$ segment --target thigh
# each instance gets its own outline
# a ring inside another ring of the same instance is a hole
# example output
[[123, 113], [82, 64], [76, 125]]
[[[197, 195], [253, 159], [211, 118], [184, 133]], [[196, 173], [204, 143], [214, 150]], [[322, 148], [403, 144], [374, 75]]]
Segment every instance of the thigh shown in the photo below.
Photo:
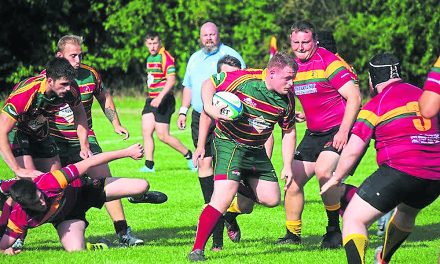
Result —
[[316, 162], [311, 162], [298, 160], [294, 160], [292, 166], [293, 183], [294, 183], [299, 186], [304, 186], [311, 178], [315, 173]]
[[62, 222], [58, 225], [56, 229], [57, 229], [58, 235], [63, 246], [66, 251], [73, 251], [84, 250], [85, 248], [84, 233], [85, 235], [86, 223], [82, 220], [75, 219], [71, 220], [67, 220]]
[[214, 183], [214, 190], [209, 204], [221, 212], [225, 212], [231, 203], [237, 192], [239, 183], [237, 181], [225, 179], [226, 180], [216, 180]]
[[382, 215], [383, 213], [375, 208], [366, 201], [362, 199], [359, 195], [355, 194], [349, 204], [344, 213], [343, 218], [343, 230], [344, 238], [346, 234], [359, 233], [364, 233], [366, 226], [368, 226], [375, 221], [378, 217]]
[[277, 205], [279, 203], [280, 199], [280, 188], [278, 182], [263, 180], [264, 179], [249, 178], [248, 180], [249, 184], [253, 190], [259, 202], [266, 205], [273, 206]]
[[156, 122], [170, 124], [172, 114], [175, 112], [175, 99], [173, 95], [166, 95], [165, 97], [157, 109], [156, 113], [155, 114], [155, 118]]
[[339, 160], [340, 155], [338, 153], [330, 151], [324, 151], [319, 154], [317, 161], [316, 159], [315, 168], [315, 174], [319, 180], [323, 178], [327, 179], [331, 177], [333, 172], [335, 169]]

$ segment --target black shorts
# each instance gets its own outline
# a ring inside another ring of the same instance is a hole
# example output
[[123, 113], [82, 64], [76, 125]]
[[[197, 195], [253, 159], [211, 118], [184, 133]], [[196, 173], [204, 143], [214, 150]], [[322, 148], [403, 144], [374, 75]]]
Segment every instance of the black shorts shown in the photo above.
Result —
[[13, 129], [8, 135], [9, 143], [14, 157], [18, 157], [26, 155], [30, 155], [33, 158], [51, 158], [56, 156], [59, 154], [59, 150], [53, 138], [49, 136], [41, 140], [36, 140], [31, 136], [21, 130]]
[[294, 159], [297, 160], [312, 162], [316, 162], [319, 155], [322, 151], [331, 151], [340, 154], [341, 152], [334, 148], [332, 144], [333, 143], [333, 139], [335, 135], [339, 130], [339, 126], [333, 128], [328, 131], [324, 132], [312, 132], [306, 128], [305, 134], [302, 140], [298, 146], [296, 150]]
[[153, 113], [155, 118], [155, 121], [159, 123], [163, 123], [170, 124], [171, 117], [172, 115], [175, 111], [175, 99], [173, 95], [171, 94], [167, 94], [163, 99], [161, 103], [158, 108], [152, 107], [151, 106], [151, 101], [155, 98], [147, 98], [142, 112], [142, 115], [149, 113]]
[[70, 199], [76, 199], [76, 201], [68, 212], [62, 216], [58, 216], [55, 220], [51, 221], [56, 228], [61, 222], [71, 220], [81, 220], [85, 222], [88, 227], [88, 222], [86, 219], [86, 212], [92, 207], [100, 209], [106, 201], [106, 196], [104, 188], [105, 184], [105, 178], [101, 179], [91, 179], [85, 176], [82, 180], [82, 184], [81, 188], [71, 188], [64, 191], [75, 192], [69, 194], [65, 193], [66, 196], [70, 196]]
[[[193, 143], [195, 148], [197, 148], [198, 138], [199, 127], [200, 117], [201, 114], [196, 111], [192, 110], [192, 116], [191, 127]], [[212, 149], [212, 145], [214, 138], [215, 121], [211, 118], [211, 123], [206, 141], [205, 148], [205, 157], [212, 157], [212, 153], [213, 153]]]
[[378, 170], [365, 180], [357, 190], [357, 194], [365, 201], [378, 210], [384, 213], [388, 212], [401, 203], [417, 209], [421, 209], [432, 203], [440, 194], [440, 180], [431, 180], [418, 178], [405, 173], [385, 165], [381, 165]]

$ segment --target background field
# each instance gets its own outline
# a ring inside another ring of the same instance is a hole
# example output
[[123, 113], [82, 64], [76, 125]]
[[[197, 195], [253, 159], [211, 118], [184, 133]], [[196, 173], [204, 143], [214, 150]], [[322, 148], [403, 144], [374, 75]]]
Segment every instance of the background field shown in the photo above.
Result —
[[[161, 205], [140, 204], [134, 205], [123, 201], [127, 218], [135, 233], [146, 242], [145, 246], [135, 248], [113, 249], [107, 251], [67, 253], [63, 251], [55, 231], [50, 224], [30, 231], [25, 243], [25, 250], [22, 254], [12, 257], [0, 256], [0, 263], [166, 263], [187, 263], [186, 256], [191, 249], [195, 234], [197, 221], [203, 205], [203, 201], [196, 173], [186, 170], [185, 160], [180, 154], [156, 140], [155, 160], [156, 164], [156, 174], [142, 174], [137, 171], [143, 165], [143, 161], [121, 160], [111, 163], [110, 167], [114, 176], [147, 178], [153, 189], [167, 193], [170, 201]], [[209, 263], [346, 263], [344, 249], [320, 251], [319, 246], [326, 224], [326, 218], [322, 203], [318, 194], [318, 184], [313, 178], [306, 187], [306, 204], [303, 216], [303, 245], [279, 246], [274, 244], [277, 238], [283, 236], [285, 232], [283, 206], [270, 209], [257, 205], [252, 214], [238, 217], [242, 232], [242, 241], [238, 244], [232, 244], [225, 234], [224, 250], [217, 253], [209, 251], [212, 242], [208, 241], [206, 255]], [[440, 241], [440, 227], [439, 220], [440, 202], [438, 200], [419, 215], [416, 230], [394, 256], [394, 263], [437, 263]], [[130, 139], [124, 142], [113, 131], [109, 123], [95, 104], [94, 113], [94, 128], [101, 146], [105, 151], [124, 147], [142, 141], [140, 126], [140, 112], [143, 106], [144, 98], [125, 98], [116, 98], [120, 117], [124, 126], [128, 128], [131, 134]], [[89, 226], [86, 232], [86, 239], [93, 242], [104, 236], [112, 241], [115, 237], [113, 226], [105, 210], [92, 209], [88, 213]], [[377, 167], [371, 147], [354, 176], [347, 181], [357, 185]], [[379, 245], [380, 239], [375, 235], [377, 226], [373, 225], [370, 229], [370, 243], [367, 254], [367, 262], [372, 262], [374, 248]], [[176, 129], [174, 116], [171, 126], [172, 133], [188, 146], [192, 146], [189, 128], [183, 132]], [[281, 169], [281, 155], [279, 129], [277, 129], [273, 161], [278, 173]], [[3, 161], [0, 160], [1, 179], [11, 178], [12, 174]], [[298, 129], [299, 141], [305, 128], [304, 124], [299, 124]]]

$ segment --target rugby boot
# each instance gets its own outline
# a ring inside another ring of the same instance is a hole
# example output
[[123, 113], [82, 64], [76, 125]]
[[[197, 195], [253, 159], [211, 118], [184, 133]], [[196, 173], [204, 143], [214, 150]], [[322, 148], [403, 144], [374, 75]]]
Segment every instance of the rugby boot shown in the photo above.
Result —
[[192, 262], [200, 261], [204, 261], [206, 260], [204, 255], [204, 251], [200, 249], [196, 249], [196, 250], [190, 252], [188, 256], [188, 259]]
[[231, 241], [235, 243], [237, 243], [240, 241], [241, 237], [241, 231], [237, 221], [235, 217], [228, 217], [228, 213], [226, 213], [224, 217], [224, 221], [226, 229], [227, 229], [227, 234]]
[[388, 263], [384, 261], [381, 256], [383, 248], [383, 246], [380, 246], [376, 248], [374, 255], [374, 264], [386, 264]]
[[326, 229], [326, 233], [323, 237], [323, 239], [321, 243], [321, 248], [326, 249], [333, 249], [338, 248], [342, 246], [342, 234], [340, 228], [335, 226], [327, 226]]
[[144, 243], [144, 241], [143, 240], [138, 238], [133, 235], [130, 227], [129, 226], [125, 232], [120, 232], [118, 235], [118, 239], [120, 244], [126, 246], [130, 247], [135, 246], [143, 245]]
[[301, 242], [301, 236], [294, 234], [287, 229], [286, 230], [286, 235], [283, 237], [278, 239], [276, 243], [277, 244], [281, 244], [279, 245], [286, 244], [300, 244]]
[[131, 203], [145, 203], [160, 204], [166, 202], [168, 198], [167, 195], [161, 192], [157, 191], [148, 191], [139, 198], [135, 197], [128, 197], [128, 201]]

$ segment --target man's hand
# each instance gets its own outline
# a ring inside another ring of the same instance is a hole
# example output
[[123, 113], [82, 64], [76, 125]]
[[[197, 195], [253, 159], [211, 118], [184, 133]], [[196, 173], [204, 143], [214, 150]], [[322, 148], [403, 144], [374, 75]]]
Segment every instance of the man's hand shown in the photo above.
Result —
[[192, 159], [194, 167], [198, 167], [198, 161], [199, 159], [203, 159], [205, 155], [205, 148], [203, 147], [197, 147], [193, 154], [193, 155]]
[[292, 182], [293, 177], [292, 168], [289, 166], [284, 166], [281, 172], [281, 179], [286, 181], [285, 182], [284, 191], [286, 191], [289, 187]]
[[177, 124], [178, 128], [182, 130], [186, 128], [186, 115], [181, 114], [180, 113], [177, 121]]
[[162, 101], [162, 97], [158, 96], [152, 100], [150, 104], [152, 107], [157, 108], [158, 108]]
[[21, 253], [22, 250], [20, 249], [16, 249], [18, 250], [11, 248], [13, 247], [10, 247], [6, 249], [3, 252], [3, 254], [8, 255], [16, 255], [20, 253]]
[[335, 135], [333, 139], [333, 147], [339, 151], [340, 152], [346, 145], [348, 141], [348, 133], [343, 131], [339, 130]]
[[126, 149], [127, 153], [127, 157], [130, 157], [135, 160], [139, 160], [143, 157], [144, 153], [144, 150], [141, 144], [137, 143], [127, 148]]
[[222, 114], [223, 110], [224, 109], [228, 107], [225, 105], [220, 105], [220, 104], [215, 106], [214, 105], [208, 106], [210, 107], [205, 106], [204, 109], [206, 113], [214, 119], [220, 121], [230, 121], [234, 120]]
[[306, 118], [304, 113], [300, 111], [295, 111], [295, 120], [297, 123], [301, 123], [307, 120], [306, 119]]
[[22, 179], [31, 178], [31, 179], [41, 175], [43, 172], [37, 170], [31, 169], [21, 168], [21, 167], [14, 171], [14, 172], [17, 178]]
[[321, 188], [320, 194], [322, 195], [323, 194], [331, 188], [335, 186], [338, 186], [340, 183], [341, 182], [334, 177], [331, 177]]
[[124, 127], [119, 125], [120, 126], [115, 126], [114, 129], [115, 132], [120, 135], [123, 135], [123, 140], [125, 140], [129, 138], [129, 134], [128, 130]]
[[89, 157], [93, 156], [93, 154], [90, 149], [89, 147], [81, 147], [80, 153], [80, 157], [83, 159], [87, 159]]

